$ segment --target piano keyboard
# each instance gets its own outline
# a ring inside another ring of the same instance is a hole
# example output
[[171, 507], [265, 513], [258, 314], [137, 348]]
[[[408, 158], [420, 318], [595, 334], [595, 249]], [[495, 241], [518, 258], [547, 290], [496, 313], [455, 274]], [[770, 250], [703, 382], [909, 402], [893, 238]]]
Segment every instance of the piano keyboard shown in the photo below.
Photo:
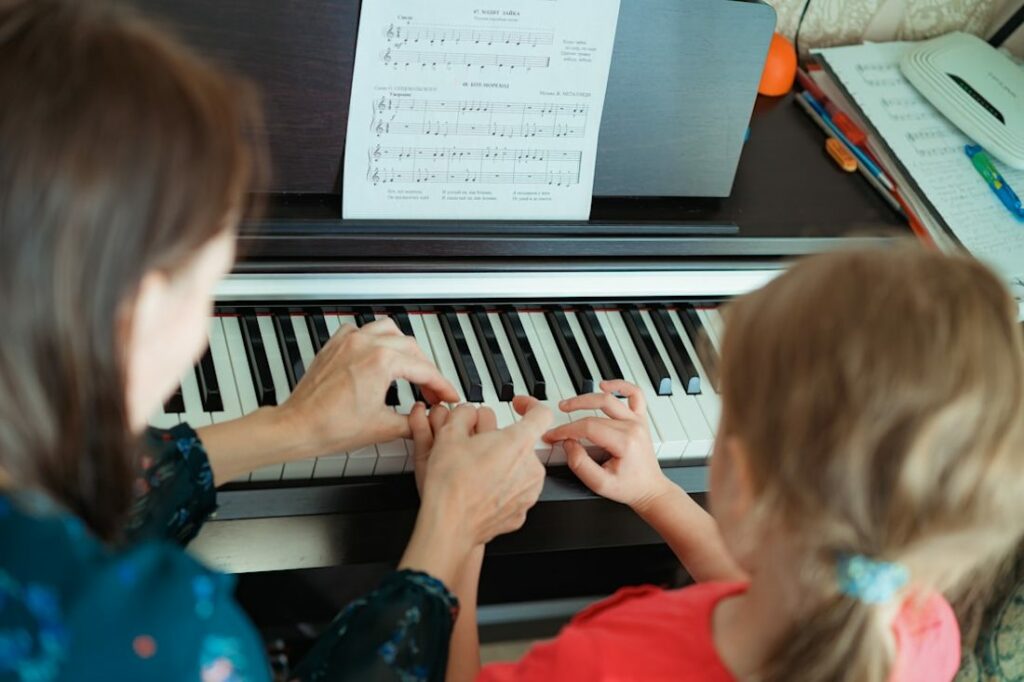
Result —
[[[419, 306], [341, 306], [319, 301], [297, 307], [280, 304], [218, 307], [209, 327], [209, 347], [199, 363], [181, 379], [180, 388], [151, 420], [151, 425], [165, 429], [184, 421], [197, 428], [243, 416], [263, 406], [283, 403], [326, 341], [344, 325], [362, 326], [375, 318], [390, 317], [406, 335], [413, 336], [424, 353], [456, 387], [461, 400], [491, 407], [501, 428], [520, 418], [510, 406], [513, 395], [531, 395], [546, 404], [556, 415], [555, 424], [601, 414], [586, 411], [567, 415], [556, 408], [561, 399], [598, 390], [600, 380], [624, 379], [641, 387], [647, 400], [650, 426], [658, 458], [665, 467], [702, 461], [710, 455], [721, 406], [712, 380], [722, 322], [714, 306], [649, 304], [607, 307]], [[263, 485], [277, 481], [305, 481], [395, 475], [412, 469], [412, 442], [400, 440], [342, 453], [259, 469], [238, 483]], [[417, 387], [400, 380], [387, 391], [386, 405], [406, 415], [420, 396]], [[551, 466], [566, 464], [564, 449], [538, 442], [537, 456]]]

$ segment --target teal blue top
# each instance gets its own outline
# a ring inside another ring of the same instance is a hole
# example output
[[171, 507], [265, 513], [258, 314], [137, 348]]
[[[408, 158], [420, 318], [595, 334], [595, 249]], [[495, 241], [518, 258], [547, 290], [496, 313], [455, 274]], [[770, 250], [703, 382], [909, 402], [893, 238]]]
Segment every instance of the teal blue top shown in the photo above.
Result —
[[[193, 430], [183, 425], [168, 431], [153, 431], [148, 434], [152, 455], [143, 459], [137, 502], [127, 530], [128, 542], [115, 549], [102, 544], [78, 519], [39, 494], [15, 493], [0, 496], [0, 682], [49, 682], [53, 680], [119, 680], [229, 682], [270, 682], [271, 673], [259, 635], [233, 597], [234, 578], [206, 568], [181, 550], [215, 508], [215, 492], [207, 456]], [[457, 601], [439, 581], [421, 573], [402, 571], [387, 576], [375, 591], [345, 607], [291, 674], [294, 680], [443, 680]]]

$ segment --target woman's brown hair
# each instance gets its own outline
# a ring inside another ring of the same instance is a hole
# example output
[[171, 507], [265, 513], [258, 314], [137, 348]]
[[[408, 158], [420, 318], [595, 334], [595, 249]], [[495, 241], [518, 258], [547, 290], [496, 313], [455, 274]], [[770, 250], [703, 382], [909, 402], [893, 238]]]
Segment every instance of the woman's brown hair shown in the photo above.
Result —
[[[1024, 533], [1024, 350], [1015, 304], [1000, 281], [981, 264], [966, 257], [948, 257], [907, 245], [885, 250], [839, 252], [807, 259], [760, 290], [729, 305], [722, 358], [723, 423], [748, 446], [758, 501], [752, 529], [762, 520], [779, 529], [794, 543], [793, 573], [806, 600], [800, 620], [780, 642], [758, 679], [881, 682], [887, 679], [895, 654], [891, 627], [895, 604], [917, 590], [937, 590], [965, 609]], [[903, 565], [912, 582], [889, 604], [873, 605], [843, 593], [837, 575], [837, 561], [852, 554]]]
[[125, 365], [120, 341], [124, 312], [146, 271], [175, 271], [202, 245], [224, 229], [230, 212], [245, 209], [246, 198], [264, 168], [258, 104], [250, 86], [210, 65], [138, 19], [98, 1], [52, 0], [0, 0], [0, 235], [0, 467], [20, 487], [39, 489], [79, 516], [102, 538], [115, 539], [129, 504], [136, 467], [127, 414]]

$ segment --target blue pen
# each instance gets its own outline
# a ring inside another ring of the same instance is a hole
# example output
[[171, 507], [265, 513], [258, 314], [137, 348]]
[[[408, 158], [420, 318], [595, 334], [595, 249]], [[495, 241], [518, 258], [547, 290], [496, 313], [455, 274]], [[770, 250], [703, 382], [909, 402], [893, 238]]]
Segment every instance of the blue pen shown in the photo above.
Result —
[[895, 191], [895, 187], [891, 181], [873, 161], [856, 145], [851, 142], [834, 123], [823, 105], [816, 100], [809, 92], [805, 91], [800, 94], [815, 111], [838, 139], [854, 154], [862, 165], [891, 192]]
[[988, 156], [979, 145], [965, 145], [964, 151], [970, 159], [972, 164], [1004, 205], [1019, 219], [1024, 219], [1024, 208], [1020, 199], [1006, 182]]

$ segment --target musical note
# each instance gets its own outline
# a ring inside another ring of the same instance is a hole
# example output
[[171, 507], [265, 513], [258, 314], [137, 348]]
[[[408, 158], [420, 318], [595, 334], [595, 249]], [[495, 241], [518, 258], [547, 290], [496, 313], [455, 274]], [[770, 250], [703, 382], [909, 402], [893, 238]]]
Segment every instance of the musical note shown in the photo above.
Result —
[[554, 32], [542, 29], [536, 30], [528, 29], [504, 30], [484, 29], [472, 26], [415, 24], [410, 24], [404, 28], [404, 32], [390, 23], [385, 32], [385, 38], [397, 48], [410, 43], [415, 45], [422, 43], [433, 46], [437, 45], [469, 43], [476, 45], [528, 46], [532, 48], [552, 45], [554, 40]]
[[486, 68], [490, 67], [513, 70], [517, 68], [528, 70], [536, 68], [548, 68], [550, 64], [550, 57], [530, 56], [499, 55], [475, 53], [424, 52], [418, 51], [395, 50], [388, 48], [380, 54], [381, 61], [387, 65], [410, 67], [415, 66], [436, 68], [440, 66], [449, 67], [458, 66]]

